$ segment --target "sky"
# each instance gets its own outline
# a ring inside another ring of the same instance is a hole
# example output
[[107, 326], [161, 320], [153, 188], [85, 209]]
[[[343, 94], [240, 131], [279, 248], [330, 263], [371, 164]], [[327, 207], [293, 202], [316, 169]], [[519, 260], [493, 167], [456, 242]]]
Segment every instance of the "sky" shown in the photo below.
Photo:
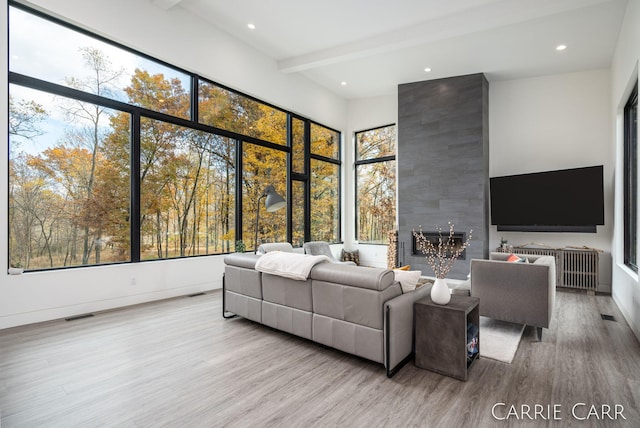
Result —
[[[123, 90], [128, 85], [136, 67], [145, 70], [152, 74], [162, 73], [167, 78], [180, 78], [185, 89], [189, 89], [189, 77], [185, 74], [72, 30], [16, 8], [9, 7], [9, 67], [11, 71], [66, 86], [65, 79], [71, 77], [82, 79], [90, 76], [82, 57], [81, 48], [90, 47], [101, 50], [111, 62], [114, 69], [124, 68], [125, 72], [117, 86]], [[63, 112], [55, 106], [62, 100], [49, 94], [29, 89], [12, 84], [9, 89], [10, 95], [16, 100], [22, 99], [34, 101], [44, 107], [49, 116], [47, 120], [40, 123], [40, 127], [44, 134], [29, 141], [19, 138], [12, 138], [12, 153], [16, 153], [16, 149], [31, 154], [35, 154], [48, 147], [55, 146], [63, 136], [68, 125]], [[122, 90], [114, 97], [121, 101], [127, 101], [126, 93]]]

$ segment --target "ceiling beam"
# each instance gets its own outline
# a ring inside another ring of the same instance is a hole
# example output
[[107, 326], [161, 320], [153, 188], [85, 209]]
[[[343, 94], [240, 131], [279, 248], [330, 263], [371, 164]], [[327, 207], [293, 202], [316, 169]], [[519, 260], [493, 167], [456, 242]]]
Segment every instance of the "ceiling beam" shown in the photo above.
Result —
[[183, 0], [151, 0], [151, 3], [155, 6], [160, 8], [164, 10], [167, 10], [180, 3]]
[[535, 0], [500, 0], [454, 14], [357, 41], [293, 57], [278, 60], [278, 70], [284, 73], [295, 73], [315, 68], [362, 58], [457, 37], [501, 27], [513, 25], [527, 21], [615, 0]]

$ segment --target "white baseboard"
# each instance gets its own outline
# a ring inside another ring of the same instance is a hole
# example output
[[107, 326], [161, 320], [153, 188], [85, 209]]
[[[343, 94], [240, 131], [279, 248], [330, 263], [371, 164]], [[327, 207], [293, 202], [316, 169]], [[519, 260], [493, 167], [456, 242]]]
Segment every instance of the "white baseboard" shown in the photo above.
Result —
[[120, 308], [133, 305], [209, 291], [222, 288], [222, 280], [216, 280], [210, 282], [150, 292], [103, 300], [87, 302], [79, 304], [55, 308], [50, 308], [43, 310], [32, 312], [8, 315], [0, 318], [0, 330], [25, 325], [62, 319], [90, 313]]

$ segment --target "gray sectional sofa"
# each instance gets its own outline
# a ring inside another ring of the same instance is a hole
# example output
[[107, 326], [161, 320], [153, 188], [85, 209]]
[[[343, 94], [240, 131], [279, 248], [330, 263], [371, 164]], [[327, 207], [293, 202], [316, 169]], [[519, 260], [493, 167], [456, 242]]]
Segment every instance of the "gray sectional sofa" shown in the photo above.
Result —
[[355, 266], [331, 263], [320, 263], [313, 267], [307, 280], [295, 280], [255, 270], [255, 265], [260, 255], [238, 253], [228, 255], [225, 259], [225, 272], [223, 280], [223, 317], [228, 318], [238, 315], [248, 319], [384, 365], [390, 378], [413, 356], [413, 303], [430, 292], [430, 284], [403, 295], [400, 284], [394, 280], [394, 272], [386, 269]]

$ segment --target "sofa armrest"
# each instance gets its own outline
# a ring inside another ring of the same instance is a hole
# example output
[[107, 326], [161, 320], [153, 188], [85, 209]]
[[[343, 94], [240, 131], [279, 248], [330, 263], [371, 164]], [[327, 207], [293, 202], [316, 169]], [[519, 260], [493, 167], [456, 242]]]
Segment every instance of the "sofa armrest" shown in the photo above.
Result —
[[255, 269], [255, 265], [257, 261], [260, 257], [260, 255], [256, 255], [252, 253], [232, 253], [225, 256], [224, 260], [224, 264], [239, 267], [249, 269]]
[[414, 302], [430, 294], [431, 284], [426, 284], [421, 287], [411, 292], [400, 295], [385, 302], [384, 307], [384, 364], [387, 370], [387, 376], [391, 377], [406, 363], [413, 353], [414, 321]]

